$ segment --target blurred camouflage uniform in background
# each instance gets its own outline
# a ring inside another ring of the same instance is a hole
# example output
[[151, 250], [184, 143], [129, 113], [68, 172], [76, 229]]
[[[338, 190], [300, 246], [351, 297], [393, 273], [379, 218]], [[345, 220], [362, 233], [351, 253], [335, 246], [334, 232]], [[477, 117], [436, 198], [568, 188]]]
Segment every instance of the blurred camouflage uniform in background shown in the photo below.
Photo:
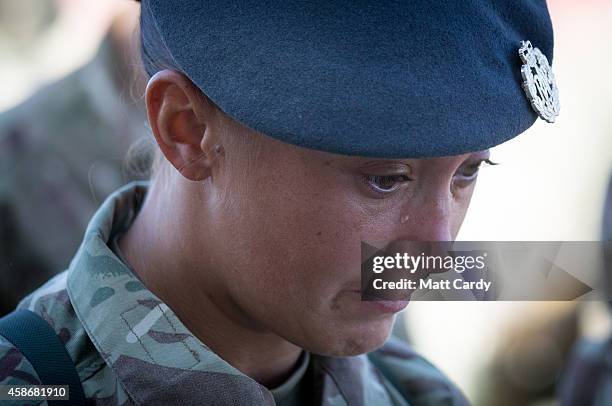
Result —
[[503, 328], [491, 359], [487, 361], [477, 377], [479, 384], [479, 392], [474, 401], [475, 405], [515, 406], [532, 405], [553, 405], [562, 370], [580, 333], [578, 324], [579, 316], [577, 302], [534, 302], [523, 304], [521, 315]]
[[[133, 179], [145, 178], [145, 171], [130, 171], [125, 165], [126, 152], [134, 142], [145, 134], [145, 115], [143, 103], [133, 101], [129, 91], [132, 76], [128, 70], [133, 62], [124, 47], [109, 34], [102, 44], [95, 58], [84, 67], [63, 79], [42, 89], [22, 104], [0, 115], [0, 316], [12, 310], [19, 299], [53, 275], [65, 269], [78, 247], [88, 220], [104, 198], [118, 187]], [[145, 168], [148, 164], [144, 155], [131, 163], [137, 168]]]
[[[580, 406], [584, 405], [603, 406], [612, 405], [612, 333], [605, 340], [582, 340], [576, 345], [564, 375], [562, 383], [559, 388], [559, 395], [562, 406]], [[608, 187], [607, 196], [604, 206], [604, 211], [602, 233], [602, 241], [612, 241], [612, 175]], [[612, 252], [607, 249], [604, 261], [604, 280], [609, 297], [612, 296]], [[608, 312], [612, 313], [612, 302], [608, 302]]]

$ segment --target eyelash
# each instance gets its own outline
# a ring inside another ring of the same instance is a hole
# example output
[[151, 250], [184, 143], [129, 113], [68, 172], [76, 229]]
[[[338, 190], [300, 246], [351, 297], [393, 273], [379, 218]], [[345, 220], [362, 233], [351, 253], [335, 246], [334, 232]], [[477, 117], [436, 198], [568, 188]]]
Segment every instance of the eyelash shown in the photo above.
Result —
[[[373, 191], [377, 194], [383, 196], [395, 192], [399, 188], [401, 183], [411, 181], [412, 179], [405, 175], [364, 175], [363, 179], [370, 188]], [[497, 165], [499, 164], [488, 159], [478, 161], [476, 164], [469, 165], [474, 171], [471, 175], [464, 177], [469, 180], [475, 179], [475, 175], [478, 173], [479, 169], [483, 163], [490, 165]], [[383, 189], [375, 185], [375, 184], [383, 180], [391, 180], [394, 182], [394, 186], [389, 189]]]
[[478, 172], [482, 164], [484, 163], [488, 165], [498, 165], [499, 163], [494, 162], [489, 159], [484, 159], [486, 160], [481, 160], [474, 164], [468, 166], [468, 168], [473, 169], [475, 169], [474, 170], [473, 174], [465, 177], [469, 179], [475, 178], [475, 176]]

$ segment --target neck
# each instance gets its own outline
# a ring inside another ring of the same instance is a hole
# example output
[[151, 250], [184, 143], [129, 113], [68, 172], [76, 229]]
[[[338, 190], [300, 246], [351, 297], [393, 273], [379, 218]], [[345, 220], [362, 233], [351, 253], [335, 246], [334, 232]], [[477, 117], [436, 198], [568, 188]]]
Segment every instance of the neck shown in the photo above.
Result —
[[[224, 294], [225, 288], [203, 267], [189, 264], [186, 244], [177, 227], [182, 222], [167, 214], [166, 207], [172, 207], [173, 215], [182, 209], [176, 206], [176, 193], [158, 193], [159, 187], [153, 182], [141, 210], [128, 230], [118, 242], [126, 260], [149, 289], [168, 305], [190, 332], [231, 365], [263, 385], [271, 388], [280, 384], [289, 376], [296, 366], [302, 350], [288, 341], [266, 329], [256, 328], [231, 298]], [[164, 205], [163, 196], [173, 196], [173, 205]], [[163, 230], [164, 238], [159, 238], [159, 230]]]

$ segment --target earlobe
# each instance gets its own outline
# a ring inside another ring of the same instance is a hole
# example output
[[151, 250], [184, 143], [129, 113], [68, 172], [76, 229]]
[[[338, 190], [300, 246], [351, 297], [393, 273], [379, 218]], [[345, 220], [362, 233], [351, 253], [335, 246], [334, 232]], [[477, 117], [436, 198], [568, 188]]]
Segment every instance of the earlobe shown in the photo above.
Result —
[[153, 134], [160, 149], [166, 158], [185, 178], [195, 181], [205, 180], [211, 173], [211, 165], [214, 160], [209, 156], [212, 151], [206, 146], [214, 144], [214, 135], [209, 127], [214, 117], [214, 111], [201, 92], [188, 78], [176, 71], [166, 70], [157, 73], [149, 80], [146, 91], [146, 101], [148, 118]]

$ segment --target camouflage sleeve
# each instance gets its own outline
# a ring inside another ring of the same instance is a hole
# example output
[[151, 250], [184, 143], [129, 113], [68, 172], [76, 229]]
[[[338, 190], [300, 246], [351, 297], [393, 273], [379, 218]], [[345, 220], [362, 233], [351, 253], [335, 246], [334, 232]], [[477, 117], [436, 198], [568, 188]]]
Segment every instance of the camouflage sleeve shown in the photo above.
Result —
[[420, 406], [446, 405], [451, 406], [458, 406], [469, 405], [468, 401], [463, 394], [443, 373], [427, 360], [418, 354], [406, 343], [392, 337], [382, 347], [367, 355], [372, 362], [394, 386], [411, 405]]
[[[41, 383], [37, 374], [30, 362], [8, 341], [4, 337], [0, 336], [0, 385], [40, 385]], [[47, 401], [32, 401], [25, 403], [22, 401], [10, 402], [12, 401], [2, 401], [3, 405], [17, 404], [22, 405], [46, 405]]]

